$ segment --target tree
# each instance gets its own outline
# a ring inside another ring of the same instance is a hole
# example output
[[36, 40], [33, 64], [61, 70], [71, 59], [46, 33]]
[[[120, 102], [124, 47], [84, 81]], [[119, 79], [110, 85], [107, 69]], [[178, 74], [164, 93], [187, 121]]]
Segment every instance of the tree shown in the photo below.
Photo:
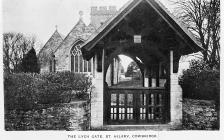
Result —
[[137, 77], [141, 77], [141, 73], [139, 68], [137, 64], [135, 64], [137, 63], [133, 61], [128, 65], [127, 72], [125, 74], [126, 78], [127, 77], [133, 76], [132, 77], [134, 76]]
[[21, 63], [22, 59], [27, 52], [33, 47], [34, 47], [35, 42], [35, 38], [33, 37], [27, 37], [20, 33], [4, 33], [3, 36], [3, 57], [4, 71], [7, 72], [11, 73], [16, 72], [21, 72]]
[[174, 13], [176, 13], [175, 15], [179, 18], [182, 23], [186, 25], [188, 29], [192, 31], [192, 32], [201, 44], [205, 51], [202, 51], [203, 59], [209, 66], [211, 68], [219, 68], [220, 64], [220, 46], [219, 42], [220, 38], [220, 0], [175, 0], [177, 1], [172, 1], [175, 7]]
[[40, 69], [39, 71], [38, 59], [36, 55], [36, 52], [34, 48], [32, 47], [22, 60], [22, 71], [24, 72], [39, 73]]

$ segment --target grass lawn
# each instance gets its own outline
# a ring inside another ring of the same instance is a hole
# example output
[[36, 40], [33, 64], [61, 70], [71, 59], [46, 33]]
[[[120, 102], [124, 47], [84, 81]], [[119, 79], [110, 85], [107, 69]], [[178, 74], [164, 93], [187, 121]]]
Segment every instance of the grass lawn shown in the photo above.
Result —
[[117, 84], [112, 87], [130, 87], [128, 88], [137, 87], [142, 87], [142, 80], [137, 80], [133, 79], [131, 80], [127, 80], [121, 81]]

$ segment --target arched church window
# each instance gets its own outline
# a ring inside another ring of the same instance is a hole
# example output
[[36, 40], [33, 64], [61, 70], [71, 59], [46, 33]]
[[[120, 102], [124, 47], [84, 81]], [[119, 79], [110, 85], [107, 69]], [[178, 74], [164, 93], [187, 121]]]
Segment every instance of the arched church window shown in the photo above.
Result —
[[89, 61], [84, 60], [82, 56], [82, 53], [80, 49], [80, 44], [78, 45], [76, 45], [71, 52], [71, 71], [74, 72], [78, 73], [81, 72], [79, 73], [86, 72], [91, 72], [91, 60]]
[[54, 54], [50, 60], [50, 64], [49, 69], [50, 72], [56, 72], [56, 62]]

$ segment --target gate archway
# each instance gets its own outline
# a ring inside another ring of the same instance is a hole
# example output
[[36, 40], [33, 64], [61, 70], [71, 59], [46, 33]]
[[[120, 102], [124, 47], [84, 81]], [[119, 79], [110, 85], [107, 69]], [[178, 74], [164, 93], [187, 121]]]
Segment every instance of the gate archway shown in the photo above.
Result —
[[[81, 49], [84, 59], [89, 60], [93, 57], [94, 65], [94, 85], [95, 87], [94, 96], [91, 100], [91, 124], [92, 128], [96, 127], [98, 128], [108, 124], [126, 124], [157, 123], [170, 122], [170, 124], [177, 124], [181, 125], [182, 119], [182, 90], [178, 83], [178, 74], [179, 60], [182, 54], [184, 55], [199, 51], [202, 49], [196, 40], [188, 30], [180, 24], [158, 0], [130, 0], [127, 4], [122, 7], [117, 14], [100, 27], [85, 43]], [[134, 58], [138, 57], [142, 60], [144, 72], [144, 86], [140, 89], [136, 88], [132, 89], [110, 89], [108, 94], [106, 94], [105, 85], [105, 72], [112, 58], [119, 54], [126, 54], [130, 55]], [[128, 101], [133, 97], [133, 103]], [[123, 103], [121, 102], [120, 98], [124, 98]], [[130, 117], [132, 121], [128, 121]]]
[[[113, 59], [120, 54], [124, 54], [132, 58], [138, 65], [141, 70], [143, 81], [142, 87], [128, 87], [124, 86], [120, 87], [116, 86], [108, 86], [108, 84], [105, 84], [104, 89], [104, 104], [105, 108], [104, 113], [104, 120], [105, 124], [111, 124], [115, 125], [126, 124], [152, 124], [159, 123], [159, 124], [167, 122], [168, 115], [169, 101], [169, 88], [165, 87], [165, 83], [159, 84], [161, 79], [159, 71], [163, 70], [159, 66], [159, 64], [155, 64], [155, 59], [144, 56], [148, 52], [143, 53], [142, 48], [139, 48], [139, 53], [132, 52], [134, 46], [127, 46], [123, 47], [116, 48], [113, 52], [105, 49], [105, 56], [104, 67], [104, 83], [106, 83], [106, 75], [109, 65], [113, 65]], [[164, 59], [165, 58], [162, 54], [158, 55], [157, 53], [156, 57], [160, 56]], [[168, 72], [165, 77], [165, 81], [170, 81], [166, 78], [168, 78]], [[145, 85], [146, 80], [144, 79], [151, 79], [146, 82], [152, 82]], [[155, 72], [155, 80], [151, 80]], [[165, 61], [160, 58], [160, 62]], [[140, 62], [137, 58], [141, 57]], [[114, 47], [110, 47], [110, 49]]]

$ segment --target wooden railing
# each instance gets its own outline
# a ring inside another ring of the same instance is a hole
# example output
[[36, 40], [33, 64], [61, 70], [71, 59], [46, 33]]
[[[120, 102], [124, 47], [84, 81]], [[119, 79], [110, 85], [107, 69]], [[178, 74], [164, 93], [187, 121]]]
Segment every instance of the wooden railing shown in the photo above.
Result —
[[106, 117], [108, 124], [139, 124], [144, 123], [142, 124], [153, 123], [163, 123], [165, 120], [166, 116], [165, 105], [166, 101], [165, 96], [166, 93], [164, 88], [117, 88], [110, 87], [106, 90], [108, 94], [106, 96], [108, 97], [106, 102], [107, 108], [106, 107], [107, 113]]

